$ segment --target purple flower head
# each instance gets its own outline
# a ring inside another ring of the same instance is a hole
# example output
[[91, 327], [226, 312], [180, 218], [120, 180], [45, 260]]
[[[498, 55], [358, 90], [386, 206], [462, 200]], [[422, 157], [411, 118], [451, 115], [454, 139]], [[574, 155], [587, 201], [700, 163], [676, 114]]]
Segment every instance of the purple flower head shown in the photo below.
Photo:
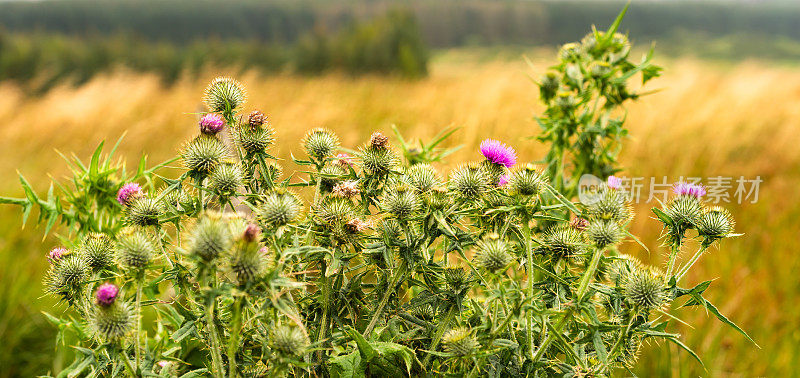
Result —
[[502, 174], [499, 178], [497, 184], [498, 187], [503, 187], [507, 185], [509, 181], [509, 175], [507, 174]]
[[622, 180], [619, 178], [615, 176], [609, 176], [607, 179], [607, 186], [612, 189], [617, 190], [621, 189], [622, 187]]
[[203, 134], [215, 135], [223, 129], [225, 122], [223, 118], [218, 114], [214, 113], [210, 113], [203, 116], [199, 122], [200, 130]]
[[53, 249], [48, 253], [48, 260], [49, 260], [51, 264], [55, 264], [65, 256], [69, 254], [70, 252], [66, 249], [62, 247], [58, 247]]
[[117, 196], [117, 201], [124, 206], [130, 205], [134, 200], [143, 196], [143, 192], [141, 186], [136, 183], [125, 183], [119, 190]]
[[112, 305], [115, 301], [118, 295], [119, 290], [117, 286], [113, 284], [109, 283], [105, 283], [98, 288], [96, 294], [97, 303], [102, 306], [108, 306]]
[[493, 139], [486, 139], [481, 143], [480, 148], [482, 155], [490, 162], [510, 168], [516, 164], [517, 156], [515, 150], [505, 144]]
[[680, 196], [685, 195], [693, 196], [699, 199], [702, 196], [706, 195], [706, 189], [701, 185], [694, 184], [683, 182], [677, 182], [673, 187], [674, 193]]

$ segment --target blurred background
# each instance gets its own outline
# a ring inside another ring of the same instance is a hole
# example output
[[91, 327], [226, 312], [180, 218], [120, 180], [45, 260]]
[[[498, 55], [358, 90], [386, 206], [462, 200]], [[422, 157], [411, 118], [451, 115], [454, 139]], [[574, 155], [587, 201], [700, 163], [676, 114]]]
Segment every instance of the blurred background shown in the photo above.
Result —
[[[446, 126], [460, 127], [449, 144], [465, 146], [443, 165], [477, 158], [476, 145], [489, 136], [512, 144], [525, 162], [541, 159], [545, 149], [529, 138], [539, 132], [534, 117], [542, 110], [533, 81], [554, 63], [558, 45], [583, 38], [593, 24], [605, 29], [625, 3], [603, 1], [439, 0], [435, 1], [277, 0], [263, 1], [151, 0], [65, 0], [57, 1], [0, 1], [0, 195], [19, 197], [18, 171], [44, 193], [51, 179], [62, 179], [68, 169], [57, 151], [86, 158], [101, 140], [114, 141], [127, 132], [119, 152], [133, 164], [145, 152], [152, 164], [171, 158], [195, 129], [203, 86], [216, 75], [236, 76], [248, 89], [250, 99], [244, 110], [262, 109], [278, 132], [277, 155], [284, 158], [299, 152], [298, 139], [310, 127], [325, 126], [338, 132], [345, 146], [361, 144], [374, 129], [389, 133], [393, 123], [408, 137], [427, 139]], [[730, 207], [745, 237], [725, 241], [720, 249], [705, 256], [689, 276], [690, 284], [716, 278], [705, 296], [760, 344], [760, 349], [698, 308], [676, 313], [696, 328], [676, 325], [685, 342], [704, 359], [706, 370], [673, 345], [648, 345], [635, 372], [641, 376], [794, 376], [800, 361], [800, 294], [798, 239], [800, 228], [800, 132], [800, 3], [785, 1], [633, 1], [620, 30], [629, 33], [637, 56], [656, 44], [656, 63], [666, 68], [663, 76], [646, 87], [657, 91], [630, 106], [626, 122], [632, 133], [622, 152], [623, 176], [644, 178], [646, 193], [650, 178], [733, 177]], [[56, 348], [56, 330], [45, 321], [40, 311], [65, 312], [42, 293], [41, 278], [47, 267], [45, 253], [59, 241], [55, 235], [43, 238], [32, 222], [22, 231], [19, 208], [0, 207], [0, 377], [28, 377], [59, 370], [68, 361], [69, 348]], [[653, 264], [663, 264], [665, 250], [659, 248], [659, 225], [652, 217], [644, 194], [632, 229], [650, 249], [650, 253], [630, 242], [623, 249]], [[738, 202], [733, 195], [737, 178], [761, 179], [758, 202]]]

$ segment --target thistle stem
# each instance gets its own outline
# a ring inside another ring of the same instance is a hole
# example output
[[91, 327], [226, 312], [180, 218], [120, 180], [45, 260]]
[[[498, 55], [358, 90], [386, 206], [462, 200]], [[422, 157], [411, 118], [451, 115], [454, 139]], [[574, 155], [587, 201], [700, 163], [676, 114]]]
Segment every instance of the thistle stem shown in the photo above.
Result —
[[688, 272], [704, 253], [708, 247], [706, 246], [701, 246], [684, 268], [681, 269], [677, 274], [676, 282], [679, 282]]
[[242, 305], [243, 297], [238, 297], [234, 303], [230, 337], [228, 343], [228, 351], [227, 349], [228, 356], [229, 372], [228, 377], [233, 378], [238, 377], [235, 358], [238, 347], [238, 342], [241, 325], [242, 309]]
[[[212, 359], [212, 369], [211, 373], [213, 377], [221, 378], [223, 375], [223, 371], [222, 358], [220, 352], [220, 345], [219, 338], [214, 319], [214, 314], [216, 306], [216, 299], [209, 293], [209, 297], [206, 301], [206, 327], [208, 328], [210, 343], [210, 352]], [[208, 287], [213, 291], [213, 285]]]
[[406, 263], [404, 261], [394, 273], [390, 283], [376, 310], [371, 320], [363, 334], [364, 337], [368, 337], [376, 325], [382, 314], [387, 303], [399, 281], [405, 277], [407, 273]]
[[[534, 282], [533, 263], [533, 255], [531, 241], [531, 231], [528, 217], [527, 216], [523, 218], [522, 227], [526, 256], [526, 263], [528, 272], [527, 283], [527, 296], [532, 308], [533, 306]], [[533, 314], [532, 309], [527, 311], [526, 318], [527, 338], [529, 349], [529, 353], [533, 359], [534, 355]]]
[[[326, 338], [329, 320], [330, 302], [331, 283], [326, 274], [326, 264], [324, 260], [320, 264], [320, 281], [322, 293], [322, 301], [323, 309], [322, 320], [320, 326], [320, 330], [318, 334], [318, 342], [320, 343]], [[324, 353], [320, 353], [320, 361], [322, 358]]]
[[136, 371], [139, 371], [140, 367], [141, 351], [141, 338], [142, 320], [141, 322], [142, 315], [141, 306], [142, 284], [142, 277], [136, 279], [137, 289], [135, 303], [137, 315], [137, 321], [135, 351], [135, 361]]
[[[450, 324], [455, 316], [457, 310], [457, 306], [453, 304], [450, 308], [444, 319], [440, 322], [435, 334], [430, 345], [429, 350], [434, 351], [437, 347], [445, 331], [449, 328]], [[433, 355], [432, 354], [428, 354], [423, 363], [423, 366], [427, 368]]]
[[666, 277], [671, 277], [675, 262], [678, 255], [681, 249], [681, 241], [680, 239], [673, 243], [670, 254], [669, 259]]

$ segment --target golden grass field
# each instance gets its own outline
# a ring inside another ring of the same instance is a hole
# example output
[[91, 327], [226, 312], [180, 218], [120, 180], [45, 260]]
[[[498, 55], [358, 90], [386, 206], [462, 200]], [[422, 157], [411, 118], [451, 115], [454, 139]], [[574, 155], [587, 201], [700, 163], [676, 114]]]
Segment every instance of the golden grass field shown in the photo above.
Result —
[[[704, 359], [707, 371], [672, 345], [648, 346], [636, 371], [641, 376], [792, 376], [800, 362], [800, 307], [796, 303], [799, 292], [800, 172], [800, 69], [755, 62], [728, 64], [662, 59], [665, 74], [647, 87], [661, 90], [629, 107], [628, 124], [631, 134], [621, 158], [627, 176], [657, 177], [709, 176], [762, 177], [758, 204], [728, 204], [738, 221], [737, 228], [745, 237], [723, 241], [722, 248], [704, 257], [689, 276], [689, 284], [716, 278], [705, 296], [760, 343], [761, 350], [699, 308], [676, 312], [695, 328], [673, 327], [684, 334], [684, 341]], [[478, 59], [468, 53], [455, 51], [438, 55], [431, 64], [431, 77], [417, 81], [380, 77], [351, 77], [335, 74], [318, 77], [239, 75], [251, 94], [246, 109], [258, 108], [267, 113], [278, 134], [277, 154], [284, 158], [299, 152], [298, 140], [310, 127], [325, 126], [338, 132], [345, 146], [361, 144], [374, 129], [388, 132], [395, 123], [407, 137], [429, 138], [446, 125], [461, 127], [450, 142], [465, 146], [447, 161], [451, 163], [478, 158], [477, 146], [483, 138], [493, 137], [513, 144], [524, 162], [541, 159], [544, 148], [526, 137], [537, 134], [538, 91], [527, 75], [538, 76], [552, 60], [535, 57], [533, 72], [520, 58]], [[87, 157], [101, 140], [115, 140], [127, 130], [121, 150], [133, 169], [140, 153], [148, 152], [151, 164], [173, 156], [184, 140], [196, 133], [195, 114], [204, 85], [219, 69], [197, 80], [183, 80], [165, 89], [155, 77], [121, 72], [96, 78], [80, 88], [61, 86], [40, 97], [29, 97], [17, 86], [0, 83], [0, 194], [21, 196], [16, 176], [18, 169], [44, 193], [49, 173], [60, 179], [66, 172], [66, 166], [54, 149]], [[33, 229], [33, 221], [21, 233], [18, 209], [0, 206], [0, 338], [0, 366], [26, 361], [30, 368], [8, 365], [0, 376], [44, 372], [63, 363], [53, 356], [52, 329], [38, 315], [41, 310], [54, 311], [50, 299], [41, 299], [40, 279], [47, 265], [44, 254], [57, 240], [53, 235], [41, 242], [41, 229]], [[664, 250], [658, 248], [659, 224], [649, 216], [652, 204], [641, 203], [632, 230], [651, 249], [649, 254], [633, 242], [623, 246], [626, 250], [654, 264], [663, 264]]]

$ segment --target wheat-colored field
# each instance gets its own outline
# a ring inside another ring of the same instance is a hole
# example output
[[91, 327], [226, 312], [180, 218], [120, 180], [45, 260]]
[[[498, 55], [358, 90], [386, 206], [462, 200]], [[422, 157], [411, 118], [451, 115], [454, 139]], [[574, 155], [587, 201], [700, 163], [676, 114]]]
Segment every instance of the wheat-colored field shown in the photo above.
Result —
[[[791, 376], [800, 362], [800, 307], [795, 302], [800, 291], [800, 257], [797, 252], [800, 223], [800, 132], [800, 69], [753, 62], [721, 65], [688, 60], [664, 60], [665, 74], [647, 87], [659, 91], [630, 106], [627, 124], [632, 133], [621, 154], [626, 176], [646, 178], [644, 192], [648, 192], [649, 178], [677, 180], [680, 176], [707, 177], [723, 176], [735, 178], [761, 178], [758, 203], [728, 204], [738, 221], [737, 230], [746, 236], [724, 242], [721, 248], [704, 257], [689, 277], [690, 284], [716, 278], [706, 295], [721, 311], [749, 332], [761, 346], [761, 350], [698, 308], [676, 312], [695, 328], [676, 326], [687, 344], [703, 358], [707, 371], [673, 345], [648, 346], [636, 371], [643, 376]], [[479, 158], [476, 147], [483, 138], [493, 137], [511, 143], [525, 162], [541, 159], [544, 148], [526, 137], [537, 134], [538, 91], [527, 75], [538, 76], [550, 62], [547, 58], [533, 58], [533, 71], [520, 59], [476, 59], [463, 52], [450, 52], [434, 60], [430, 77], [417, 81], [378, 77], [351, 77], [335, 74], [317, 77], [238, 75], [249, 91], [247, 110], [258, 108], [267, 113], [277, 132], [276, 154], [284, 158], [299, 152], [298, 140], [310, 127], [325, 126], [338, 132], [345, 146], [361, 144], [374, 129], [388, 132], [395, 123], [407, 137], [429, 138], [446, 126], [461, 127], [450, 142], [465, 147], [448, 159], [450, 163]], [[146, 151], [153, 163], [173, 156], [184, 140], [196, 133], [196, 114], [206, 80], [225, 70], [210, 71], [201, 80], [185, 80], [165, 89], [155, 77], [120, 73], [96, 78], [80, 88], [61, 86], [40, 97], [30, 97], [13, 84], [0, 84], [0, 194], [21, 196], [16, 177], [18, 170], [45, 192], [49, 173], [60, 179], [67, 171], [56, 150], [87, 157], [101, 140], [115, 140], [127, 131], [120, 153], [131, 161]], [[52, 352], [54, 330], [37, 314], [53, 305], [50, 299], [41, 299], [40, 278], [47, 264], [43, 254], [58, 240], [51, 236], [44, 240], [31, 225], [20, 233], [18, 209], [0, 206], [0, 341], [0, 376], [39, 374], [62, 363]], [[639, 204], [633, 231], [651, 249], [649, 253], [632, 242], [623, 248], [654, 264], [663, 264], [664, 250], [659, 248], [659, 224], [649, 216], [652, 202]]]

